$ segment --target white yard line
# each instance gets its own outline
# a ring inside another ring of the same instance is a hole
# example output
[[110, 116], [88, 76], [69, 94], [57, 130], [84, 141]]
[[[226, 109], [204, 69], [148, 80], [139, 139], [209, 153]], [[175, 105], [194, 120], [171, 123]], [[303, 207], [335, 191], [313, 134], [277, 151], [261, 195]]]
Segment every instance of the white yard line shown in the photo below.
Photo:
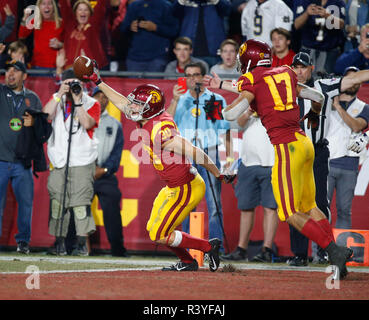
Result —
[[[163, 265], [169, 265], [175, 261], [175, 258], [171, 259], [170, 258], [161, 260], [155, 259], [148, 259], [144, 258], [140, 259], [128, 258], [121, 259], [97, 258], [92, 258], [88, 257], [84, 258], [68, 257], [38, 257], [15, 255], [7, 256], [0, 256], [0, 261], [10, 261], [43, 262], [50, 262], [62, 264], [83, 263], [110, 264], [122, 266], [122, 268], [92, 269], [74, 270], [61, 270], [39, 271], [40, 274], [84, 272], [107, 272], [130, 271], [143, 271], [160, 270]], [[317, 272], [324, 272], [327, 266], [317, 267], [313, 267], [309, 266], [305, 267], [293, 267], [286, 265], [243, 263], [227, 263], [221, 262], [220, 268], [228, 264], [232, 264], [236, 269], [243, 270], [269, 270], [294, 271]], [[349, 272], [369, 273], [369, 268], [365, 267], [348, 267]], [[0, 272], [0, 274], [25, 274], [25, 272]], [[125, 268], [124, 266], [129, 265], [141, 266], [143, 267]], [[203, 268], [207, 269], [207, 264]]]

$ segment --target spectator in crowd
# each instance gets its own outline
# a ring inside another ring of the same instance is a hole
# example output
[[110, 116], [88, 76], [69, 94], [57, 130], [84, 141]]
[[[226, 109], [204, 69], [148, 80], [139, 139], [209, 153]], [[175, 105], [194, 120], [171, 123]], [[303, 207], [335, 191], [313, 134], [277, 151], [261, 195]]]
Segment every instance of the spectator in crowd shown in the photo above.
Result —
[[312, 58], [316, 73], [320, 72], [329, 74], [334, 72], [334, 65], [339, 55], [344, 44], [344, 39], [345, 3], [341, 0], [321, 0], [320, 5], [307, 0], [296, 0], [294, 3], [294, 23], [295, 29], [301, 31], [301, 50], [309, 53]]
[[59, 16], [55, 0], [38, 0], [36, 4], [37, 10], [35, 10], [35, 16], [31, 23], [30, 19], [29, 19], [32, 12], [31, 8], [25, 8], [18, 34], [19, 39], [24, 39], [33, 34], [33, 51], [31, 65], [33, 68], [54, 70], [56, 66], [55, 62], [56, 60], [57, 51], [63, 47], [63, 31], [64, 29], [63, 22]]
[[[235, 40], [231, 39], [226, 39], [221, 43], [220, 48], [220, 54], [222, 61], [219, 63], [213, 66], [210, 70], [211, 73], [214, 72], [221, 75], [234, 75], [238, 77], [240, 75], [237, 69], [237, 62], [238, 44]], [[221, 77], [224, 78], [226, 77]]]
[[125, 17], [129, 0], [116, 0], [114, 4], [111, 2], [108, 10], [108, 14], [107, 27], [103, 33], [103, 37], [109, 38], [108, 45], [107, 54], [110, 59], [110, 71], [114, 71], [122, 69], [125, 70], [125, 61], [128, 49], [129, 43], [129, 39], [125, 37], [122, 37], [119, 26], [120, 26]]
[[369, 21], [369, 5], [367, 0], [346, 0], [346, 13], [345, 28], [346, 40], [344, 50], [346, 52], [350, 50], [358, 47], [360, 40], [361, 31], [361, 27]]
[[354, 66], [361, 70], [368, 69], [369, 67], [369, 22], [368, 24], [363, 25], [360, 32], [360, 43], [358, 47], [342, 54], [337, 60], [335, 66], [335, 73], [342, 75], [345, 69], [350, 66]]
[[187, 36], [193, 41], [193, 56], [206, 61], [210, 67], [218, 63], [219, 59], [217, 52], [223, 40], [226, 40], [226, 34], [224, 20], [231, 13], [231, 5], [229, 0], [211, 0], [207, 1], [175, 0], [173, 6], [173, 12], [180, 22], [180, 27], [179, 36]]
[[2, 24], [1, 17], [0, 15], [0, 43], [1, 43], [5, 42], [6, 38], [11, 34], [15, 26], [15, 17], [10, 8], [9, 4], [6, 4], [3, 9], [6, 16], [5, 20]]
[[293, 23], [293, 11], [281, 0], [249, 0], [242, 13], [241, 21], [242, 33], [244, 39], [254, 39], [263, 41], [272, 46], [271, 35], [271, 31], [276, 28], [283, 28], [290, 31]]
[[153, 1], [145, 0], [138, 0], [133, 2], [128, 6], [125, 18], [120, 26], [120, 30], [127, 36], [131, 37], [130, 47], [128, 49], [126, 64], [127, 71], [134, 71], [159, 72], [163, 72], [168, 61], [168, 54], [171, 43], [174, 38], [178, 33], [178, 22], [172, 13], [172, 8], [170, 2], [163, 0], [157, 0]]
[[276, 28], [272, 30], [270, 35], [272, 43], [272, 53], [273, 51], [272, 67], [287, 65], [291, 65], [295, 54], [293, 50], [289, 47], [291, 43], [291, 36], [290, 32], [283, 28]]
[[123, 244], [122, 218], [120, 213], [121, 193], [118, 184], [118, 180], [115, 174], [119, 168], [124, 141], [123, 132], [121, 123], [109, 115], [106, 109], [109, 101], [105, 94], [97, 87], [93, 92], [92, 97], [100, 103], [101, 109], [101, 116], [99, 126], [95, 131], [94, 135], [99, 140], [98, 149], [98, 155], [95, 175], [94, 192], [97, 196], [103, 212], [103, 218], [107, 237], [111, 247], [111, 252], [112, 256], [127, 256], [126, 250]]
[[247, 252], [250, 235], [254, 226], [255, 210], [257, 206], [262, 205], [264, 209], [263, 232], [264, 230], [264, 241], [262, 250], [251, 260], [255, 262], [264, 262], [271, 263], [273, 259], [273, 242], [278, 226], [277, 204], [274, 198], [271, 182], [271, 172], [274, 161], [274, 149], [260, 120], [256, 113], [249, 107], [237, 120], [238, 125], [244, 129], [242, 140], [241, 155], [241, 162], [238, 171], [238, 180], [235, 191], [238, 203], [238, 209], [241, 210], [239, 239], [237, 248], [229, 254], [221, 256], [225, 260], [247, 260]]
[[[56, 237], [55, 247], [50, 252], [51, 254], [66, 255], [65, 240], [68, 229], [71, 213], [73, 213], [77, 238], [77, 247], [72, 254], [84, 256], [88, 255], [87, 244], [87, 237], [95, 231], [95, 225], [91, 210], [91, 203], [94, 193], [93, 187], [95, 171], [95, 163], [98, 154], [97, 147], [97, 141], [93, 134], [99, 122], [100, 114], [100, 104], [81, 90], [79, 93], [71, 90], [70, 82], [75, 81], [81, 86], [80, 82], [76, 79], [72, 69], [69, 69], [63, 72], [61, 86], [44, 107], [44, 112], [49, 113], [49, 118], [52, 122], [53, 132], [48, 141], [47, 151], [52, 168], [48, 180], [48, 190], [50, 198], [50, 209], [49, 234]], [[68, 183], [64, 192], [66, 173], [68, 167]], [[68, 141], [70, 141], [70, 155], [68, 159]], [[71, 141], [68, 139], [72, 124]], [[75, 116], [71, 119], [73, 107]]]
[[[20, 61], [25, 64], [26, 64], [28, 56], [28, 49], [24, 42], [20, 40], [18, 40], [9, 44], [7, 51], [5, 45], [0, 48], [1, 57], [0, 60], [0, 68], [5, 68], [7, 60], [8, 61], [13, 60]], [[1, 53], [1, 50], [3, 50], [3, 53]]]
[[[0, 32], [0, 39], [1, 37], [0, 43], [8, 44], [17, 40], [17, 31], [19, 22], [18, 19], [18, 1], [8, 0], [0, 0], [0, 27], [1, 25], [5, 28]], [[12, 18], [10, 18], [9, 14], [13, 15], [14, 23], [13, 21], [13, 26], [10, 31], [10, 34], [5, 35], [9, 30], [10, 25], [6, 24], [9, 23]], [[1, 33], [5, 31], [5, 34]]]
[[104, 21], [108, 0], [99, 0], [93, 10], [90, 2], [87, 0], [77, 0], [72, 7], [70, 0], [58, 0], [62, 19], [63, 18], [64, 24], [64, 46], [66, 54], [66, 64], [65, 69], [72, 67], [75, 58], [81, 55], [85, 55], [97, 61], [100, 68], [104, 68], [108, 66], [108, 60], [101, 41], [101, 31], [104, 26]]
[[234, 39], [238, 44], [242, 43], [241, 19], [242, 12], [246, 5], [248, 1], [249, 0], [232, 0], [231, 3], [232, 8], [231, 12], [229, 16], [228, 23], [229, 28], [228, 33], [228, 38]]
[[[1, 235], [1, 225], [7, 187], [10, 180], [18, 206], [17, 227], [19, 232], [14, 236], [17, 243], [17, 252], [28, 254], [30, 250], [29, 245], [31, 234], [31, 226], [33, 203], [34, 185], [31, 168], [25, 167], [21, 160], [17, 157], [17, 142], [19, 138], [27, 129], [36, 125], [35, 119], [31, 114], [30, 108], [36, 111], [41, 111], [42, 107], [40, 100], [36, 93], [24, 87], [24, 82], [27, 77], [27, 73], [26, 66], [21, 61], [11, 61], [6, 65], [5, 84], [0, 84], [0, 98], [1, 102], [0, 115], [0, 138], [2, 142], [0, 145], [0, 232]], [[31, 146], [23, 145], [24, 149]]]
[[[359, 163], [359, 154], [350, 150], [351, 141], [352, 133], [360, 133], [368, 127], [369, 119], [369, 106], [365, 103], [357, 98], [357, 93], [360, 88], [360, 82], [359, 69], [354, 67], [350, 67], [344, 71], [344, 77], [356, 77], [359, 83], [342, 92], [333, 98], [332, 106], [334, 110], [330, 115], [330, 124], [327, 136], [330, 153], [328, 183], [328, 195], [329, 203], [331, 204], [334, 190], [336, 190], [336, 200], [337, 218], [335, 227], [341, 229], [351, 229], [351, 208], [357, 179]], [[368, 75], [369, 71], [365, 71]]]
[[[315, 198], [317, 206], [324, 214], [330, 222], [331, 218], [328, 202], [327, 192], [328, 166], [329, 153], [328, 142], [326, 138], [328, 125], [327, 116], [330, 110], [323, 106], [321, 113], [321, 120], [319, 125], [315, 128], [309, 126], [307, 120], [300, 122], [301, 129], [307, 134], [313, 143], [314, 147], [315, 155], [313, 166], [314, 175], [316, 190]], [[292, 266], [308, 266], [308, 253], [309, 239], [296, 230], [293, 226], [289, 226], [290, 230], [290, 236], [291, 250], [295, 256], [287, 262]], [[300, 52], [293, 57], [292, 67], [297, 76], [298, 82], [310, 87], [314, 87], [315, 78], [313, 75], [314, 66], [311, 58], [308, 53]], [[313, 263], [327, 263], [325, 252], [313, 242], [312, 249]], [[311, 100], [298, 97], [297, 100], [300, 110], [300, 119], [311, 110]], [[315, 81], [316, 87], [320, 89], [325, 86], [320, 83], [320, 79]]]
[[164, 73], [184, 73], [184, 69], [187, 64], [199, 62], [203, 64], [206, 70], [206, 74], [210, 70], [208, 64], [204, 61], [200, 59], [196, 58], [192, 56], [193, 51], [192, 42], [191, 38], [185, 37], [178, 37], [174, 42], [174, 46], [173, 51], [177, 59], [168, 63], [165, 69]]
[[[188, 90], [184, 93], [175, 85], [173, 91], [173, 98], [167, 110], [168, 113], [172, 115], [182, 136], [193, 143], [195, 146], [200, 147], [219, 168], [220, 164], [218, 149], [220, 137], [226, 136], [225, 147], [226, 147], [227, 163], [235, 160], [231, 158], [230, 131], [229, 123], [218, 116], [222, 107], [226, 108], [226, 101], [221, 95], [214, 93], [203, 87], [202, 80], [205, 74], [205, 69], [202, 63], [193, 63], [185, 66], [185, 75], [187, 79], [187, 86]], [[196, 166], [197, 170], [204, 180], [206, 185], [206, 191], [205, 196], [208, 210], [209, 224], [209, 238], [214, 238], [223, 239], [223, 219], [220, 194], [221, 192], [221, 185], [220, 181], [210, 176], [210, 182], [207, 174], [200, 166]], [[183, 229], [186, 233], [189, 229], [189, 219], [186, 219], [182, 225]], [[197, 106], [196, 102], [198, 102], [198, 111]], [[212, 191], [214, 191], [214, 197]]]

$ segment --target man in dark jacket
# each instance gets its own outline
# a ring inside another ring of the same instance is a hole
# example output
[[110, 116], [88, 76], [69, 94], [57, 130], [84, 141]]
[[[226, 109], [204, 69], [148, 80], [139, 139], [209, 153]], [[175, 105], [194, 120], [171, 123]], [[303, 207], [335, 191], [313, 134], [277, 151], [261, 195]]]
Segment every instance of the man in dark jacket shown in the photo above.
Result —
[[[17, 220], [18, 232], [15, 236], [17, 244], [17, 252], [29, 254], [29, 243], [31, 235], [31, 224], [33, 201], [33, 190], [34, 186], [32, 174], [30, 167], [26, 168], [17, 156], [16, 151], [17, 141], [23, 130], [35, 125], [35, 120], [27, 110], [31, 109], [41, 111], [42, 107], [39, 97], [33, 92], [25, 88], [23, 84], [27, 77], [26, 67], [22, 62], [13, 60], [6, 65], [7, 69], [5, 75], [5, 85], [0, 83], [0, 190], [0, 204], [5, 204], [6, 193], [9, 180], [10, 181], [18, 204], [18, 216]], [[3, 211], [3, 205], [0, 205], [0, 234]]]

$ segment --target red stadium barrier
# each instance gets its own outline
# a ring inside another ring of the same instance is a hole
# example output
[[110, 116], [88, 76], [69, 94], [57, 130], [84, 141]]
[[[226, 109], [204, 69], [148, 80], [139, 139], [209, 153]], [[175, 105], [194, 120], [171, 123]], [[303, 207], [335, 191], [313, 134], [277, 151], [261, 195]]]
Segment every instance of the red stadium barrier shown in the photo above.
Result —
[[[121, 116], [115, 107], [111, 107], [109, 111], [116, 117], [120, 118], [124, 128], [125, 146], [122, 154], [121, 165], [117, 173], [120, 188], [122, 192], [122, 219], [124, 227], [124, 240], [127, 250], [148, 251], [163, 250], [161, 246], [157, 247], [150, 239], [146, 231], [146, 223], [150, 214], [152, 204], [155, 197], [163, 185], [150, 164], [140, 164], [131, 157], [130, 150], [137, 142], [129, 139], [131, 133], [134, 127], [134, 123]], [[39, 173], [39, 178], [35, 179], [34, 200], [32, 226], [31, 247], [47, 247], [53, 244], [55, 238], [48, 234], [48, 221], [49, 199], [46, 186], [49, 172]], [[224, 226], [230, 250], [236, 247], [238, 241], [240, 216], [235, 195], [231, 185], [224, 185], [222, 193], [224, 216]], [[172, 88], [176, 80], [109, 78], [103, 79], [116, 90], [126, 95], [138, 85], [144, 83], [153, 83], [161, 87], [165, 94], [168, 106], [172, 96]], [[6, 203], [6, 208], [4, 212], [2, 236], [0, 238], [0, 245], [11, 246], [15, 245], [14, 235], [16, 231], [16, 220], [17, 208], [14, 196], [9, 187]], [[356, 229], [368, 229], [369, 192], [367, 187], [368, 181], [364, 177], [363, 182], [364, 195], [355, 197], [353, 202], [352, 215], [352, 226]], [[54, 78], [29, 77], [26, 81], [26, 87], [36, 92], [44, 105], [55, 91]], [[94, 201], [93, 208], [98, 230], [92, 235], [90, 240], [93, 248], [104, 249], [109, 249], [109, 245], [102, 222], [102, 213], [96, 201]], [[280, 223], [276, 235], [275, 242], [280, 256], [290, 256], [289, 230], [287, 223]], [[255, 225], [251, 235], [251, 240], [263, 240], [262, 217], [262, 210], [259, 206], [257, 210]], [[216, 90], [230, 103], [237, 95]], [[363, 87], [360, 92], [362, 99], [369, 101], [368, 87]], [[207, 212], [204, 199], [196, 210], [205, 213], [205, 221], [207, 221]], [[336, 212], [332, 206], [333, 225], [335, 221]], [[205, 223], [205, 237], [209, 236], [207, 223]]]

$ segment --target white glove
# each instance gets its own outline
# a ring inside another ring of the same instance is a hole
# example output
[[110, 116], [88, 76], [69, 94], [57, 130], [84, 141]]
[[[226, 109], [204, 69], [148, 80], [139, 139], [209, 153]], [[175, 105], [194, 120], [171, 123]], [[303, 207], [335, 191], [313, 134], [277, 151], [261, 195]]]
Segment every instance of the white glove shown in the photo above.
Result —
[[369, 137], [364, 133], [361, 133], [357, 134], [353, 133], [350, 138], [349, 144], [347, 148], [347, 149], [357, 153], [359, 153], [365, 148], [369, 141]]

